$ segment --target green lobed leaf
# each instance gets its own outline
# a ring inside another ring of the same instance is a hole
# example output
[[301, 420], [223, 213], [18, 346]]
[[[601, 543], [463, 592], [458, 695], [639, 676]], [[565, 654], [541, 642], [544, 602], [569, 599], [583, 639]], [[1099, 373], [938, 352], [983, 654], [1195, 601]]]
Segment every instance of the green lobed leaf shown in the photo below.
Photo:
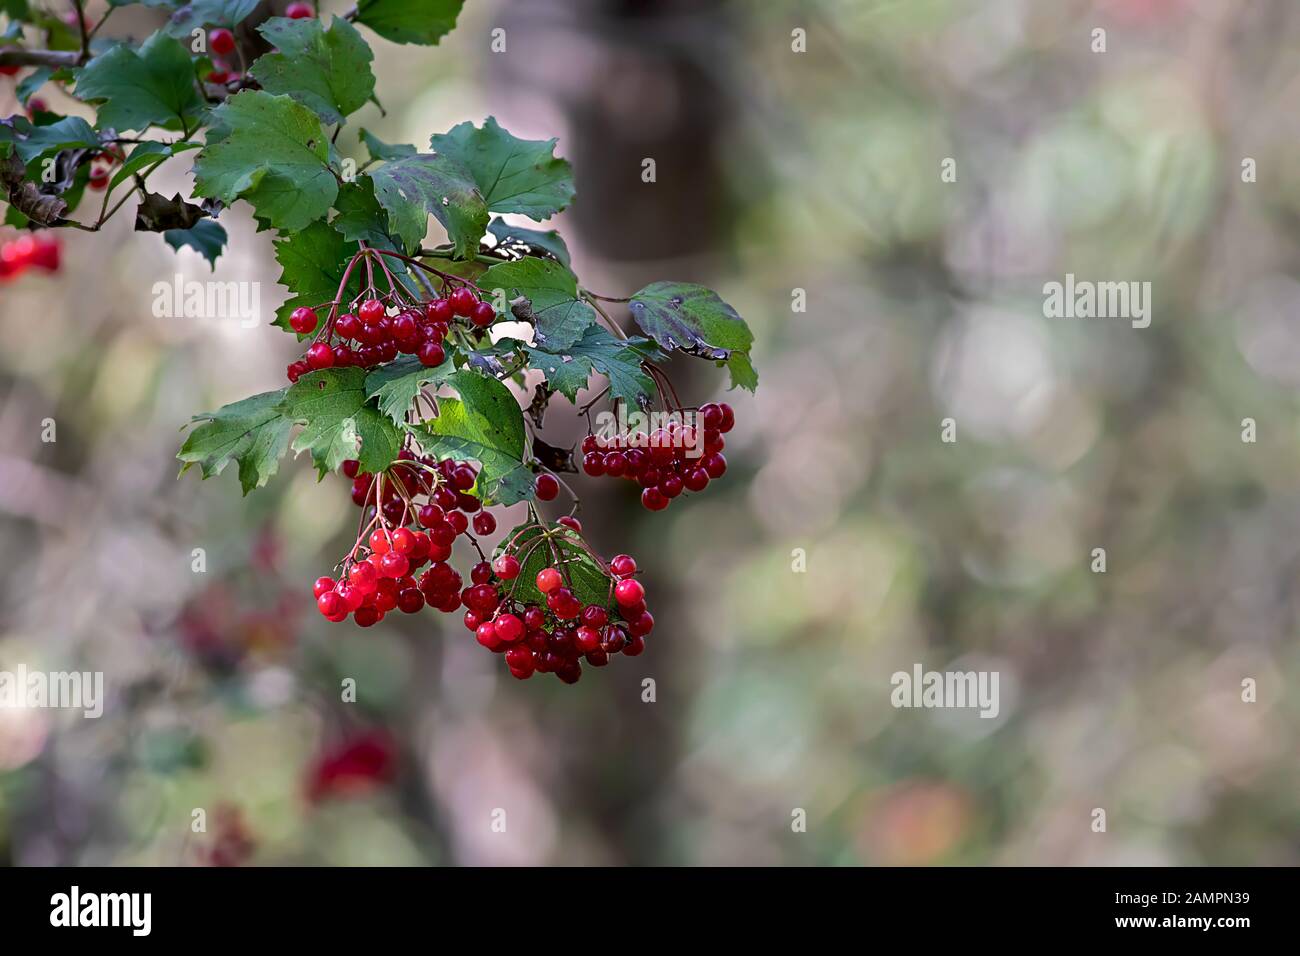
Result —
[[219, 223], [209, 218], [198, 222], [188, 229], [177, 229], [165, 230], [162, 234], [167, 244], [176, 250], [186, 247], [190, 248], [202, 255], [209, 263], [211, 268], [215, 269], [215, 262], [227, 243], [227, 233]]
[[666, 350], [676, 349], [691, 355], [714, 360], [729, 367], [733, 387], [738, 385], [753, 391], [757, 384], [757, 375], [748, 356], [753, 340], [752, 332], [735, 310], [711, 290], [696, 284], [663, 281], [649, 284], [631, 297], [629, 309], [640, 328]]
[[656, 351], [649, 340], [638, 337], [621, 341], [598, 324], [587, 327], [582, 339], [557, 354], [525, 345], [530, 366], [543, 371], [550, 386], [576, 404], [577, 392], [586, 385], [592, 373], [598, 372], [608, 377], [611, 399], [623, 399], [631, 408], [646, 407], [655, 390], [654, 382], [641, 366], [643, 359], [653, 358]]
[[228, 205], [242, 197], [254, 205], [258, 217], [279, 230], [298, 231], [328, 214], [339, 188], [329, 162], [330, 144], [316, 115], [290, 97], [258, 91], [243, 91], [213, 110], [214, 128], [194, 164], [195, 196], [219, 198]]
[[[170, 17], [164, 30], [168, 35], [188, 41], [192, 30], [206, 26], [234, 27], [251, 15], [258, 5], [259, 0], [192, 0], [192, 2], [173, 4], [180, 7]], [[162, 6], [162, 3], [148, 2], [149, 6]]]
[[204, 479], [220, 474], [231, 460], [238, 461], [240, 482], [244, 494], [265, 484], [278, 470], [279, 462], [287, 450], [293, 422], [282, 414], [280, 408], [286, 389], [263, 393], [225, 406], [217, 411], [195, 416], [191, 422], [203, 422], [189, 434], [177, 456], [182, 463], [181, 474], [197, 463]]
[[348, 21], [335, 16], [327, 30], [316, 18], [293, 19], [274, 16], [257, 28], [261, 35], [279, 51], [259, 57], [248, 70], [266, 92], [289, 95], [318, 114], [326, 124], [337, 124], [365, 104], [374, 93], [375, 78], [371, 70], [373, 55], [367, 43]]
[[194, 81], [189, 52], [179, 41], [159, 31], [150, 36], [137, 52], [126, 45], [115, 46], [91, 60], [78, 76], [75, 91], [78, 99], [103, 102], [98, 111], [97, 122], [101, 128], [142, 131], [153, 124], [175, 129], [184, 126], [205, 109]]
[[321, 477], [339, 468], [344, 460], [358, 459], [362, 470], [374, 474], [384, 470], [396, 458], [401, 446], [401, 434], [392, 422], [367, 401], [364, 369], [350, 367], [316, 371], [303, 376], [288, 389], [280, 409], [285, 416], [305, 426], [291, 446], [295, 452], [309, 451]]
[[579, 298], [576, 276], [565, 266], [553, 260], [528, 257], [516, 261], [501, 263], [490, 267], [479, 280], [479, 287], [489, 290], [504, 289], [508, 301], [522, 296], [528, 299], [536, 319], [535, 340], [537, 347], [549, 352], [558, 353], [580, 340], [588, 327], [596, 324], [596, 315], [591, 306]]
[[566, 583], [581, 602], [608, 608], [612, 607], [612, 577], [582, 548], [580, 536], [561, 525], [551, 529], [549, 541], [543, 539], [544, 529], [521, 524], [507, 534], [494, 551], [494, 557], [506, 553], [506, 544], [510, 545], [509, 552], [520, 558], [520, 574], [506, 588], [506, 593], [519, 603], [545, 606], [545, 596], [536, 587], [536, 575], [545, 568], [554, 566], [567, 573]]
[[477, 130], [470, 121], [459, 124], [446, 133], [432, 136], [431, 146], [435, 151], [453, 157], [469, 170], [491, 212], [518, 213], [540, 220], [548, 218], [568, 206], [574, 198], [572, 169], [568, 161], [553, 156], [556, 139], [532, 141], [517, 138], [502, 128], [491, 115]]
[[[100, 140], [93, 128], [82, 117], [70, 116], [46, 125], [33, 126], [23, 117], [9, 133], [18, 156], [26, 165], [43, 156], [67, 149], [99, 148]], [[27, 178], [33, 178], [35, 174], [29, 169]]]
[[419, 152], [412, 144], [389, 144], [379, 139], [366, 130], [362, 129], [359, 134], [367, 149], [371, 158], [375, 160], [390, 160], [403, 158], [415, 155]]
[[[282, 268], [278, 282], [294, 293], [277, 310], [275, 324], [287, 330], [289, 317], [293, 310], [301, 306], [316, 307], [335, 298], [348, 260], [357, 252], [357, 243], [349, 241], [332, 226], [323, 222], [315, 222], [305, 229], [290, 234], [274, 243], [275, 256]], [[361, 292], [361, 271], [355, 270], [344, 293], [348, 302]]]
[[459, 163], [447, 156], [430, 154], [417, 154], [387, 162], [368, 173], [373, 182], [376, 198], [389, 214], [390, 231], [401, 238], [409, 250], [417, 249], [428, 231], [428, 214], [433, 214], [443, 226], [452, 242], [456, 256], [461, 259], [475, 252], [486, 230], [489, 215], [483, 199], [469, 174]]
[[509, 505], [533, 497], [533, 474], [524, 462], [525, 438], [522, 410], [507, 387], [497, 380], [469, 369], [462, 369], [447, 376], [447, 380], [458, 392], [460, 399], [439, 399], [439, 415], [435, 419], [408, 427], [427, 452], [443, 457], [451, 456], [478, 461], [481, 467], [476, 487], [486, 503]]
[[431, 385], [435, 387], [448, 381], [456, 373], [450, 357], [437, 367], [425, 367], [415, 356], [402, 356], [371, 371], [366, 380], [365, 386], [368, 397], [377, 400], [380, 412], [386, 415], [395, 423], [400, 425], [405, 423], [407, 411], [413, 406], [416, 397], [426, 385]]
[[487, 229], [498, 241], [497, 249], [510, 249], [522, 244], [532, 251], [541, 250], [551, 255], [566, 267], [571, 267], [569, 251], [563, 239], [556, 230], [536, 230], [514, 226], [499, 218], [494, 218]]
[[369, 27], [383, 37], [396, 43], [434, 45], [453, 28], [464, 0], [360, 0], [357, 4], [357, 21]]

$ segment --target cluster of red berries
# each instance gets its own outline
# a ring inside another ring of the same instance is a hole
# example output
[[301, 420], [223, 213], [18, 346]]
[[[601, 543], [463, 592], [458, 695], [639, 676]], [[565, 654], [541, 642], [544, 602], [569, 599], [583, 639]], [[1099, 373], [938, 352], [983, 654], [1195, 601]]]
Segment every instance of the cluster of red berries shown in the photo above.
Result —
[[59, 271], [61, 257], [61, 242], [56, 236], [39, 233], [26, 233], [18, 237], [0, 244], [0, 281], [6, 281], [17, 277], [30, 268], [39, 268], [51, 272]]
[[722, 451], [725, 446], [723, 435], [735, 426], [734, 411], [728, 404], [709, 403], [700, 407], [693, 424], [683, 424], [675, 420], [649, 434], [641, 432], [604, 439], [590, 433], [582, 443], [582, 469], [590, 477], [606, 476], [634, 480], [642, 487], [641, 503], [648, 510], [661, 511], [684, 492], [700, 492], [726, 472], [727, 463]]
[[491, 651], [502, 654], [511, 675], [523, 681], [536, 673], [552, 673], [569, 685], [580, 680], [583, 660], [595, 667], [605, 666], [612, 655], [638, 656], [645, 650], [645, 638], [654, 628], [654, 618], [646, 607], [644, 587], [632, 577], [638, 568], [630, 555], [617, 555], [610, 563], [612, 607], [597, 603], [584, 604], [569, 586], [561, 568], [547, 566], [536, 573], [535, 586], [545, 597], [545, 607], [512, 601], [513, 583], [522, 570], [518, 557], [504, 552], [490, 564], [483, 562], [472, 570], [473, 585], [463, 593], [465, 626], [474, 632], [477, 642]]
[[[582, 659], [592, 666], [605, 666], [611, 654], [639, 655], [655, 622], [646, 607], [642, 585], [633, 578], [637, 563], [628, 555], [618, 555], [608, 566], [611, 606], [581, 602], [567, 583], [565, 566], [544, 568], [536, 574], [536, 589], [545, 596], [545, 607], [514, 600], [522, 559], [507, 549], [492, 561], [482, 560], [471, 569], [469, 584], [449, 563], [457, 537], [488, 536], [497, 530], [497, 521], [472, 492], [478, 476], [472, 463], [450, 459], [439, 461], [404, 449], [396, 462], [379, 477], [360, 472], [357, 461], [344, 462], [342, 472], [353, 479], [352, 501], [363, 508], [362, 534], [343, 563], [338, 579], [323, 575], [312, 586], [319, 612], [336, 624], [351, 616], [361, 627], [371, 627], [393, 610], [414, 615], [427, 605], [448, 614], [466, 608], [463, 621], [482, 646], [503, 654], [511, 674], [522, 680], [536, 672], [553, 673], [568, 684], [580, 679]], [[569, 543], [580, 541], [581, 524], [573, 517], [557, 521], [565, 530]], [[543, 473], [537, 479], [539, 487], [554, 476]], [[540, 544], [535, 540], [523, 546], [531, 550]]]
[[230, 68], [228, 57], [236, 51], [236, 41], [231, 29], [218, 28], [210, 31], [208, 41], [209, 50], [218, 58], [214, 63], [214, 67], [206, 77], [208, 83], [222, 85], [245, 78], [239, 70]]
[[[440, 365], [447, 358], [444, 342], [455, 317], [462, 317], [479, 329], [491, 325], [496, 316], [491, 304], [481, 300], [473, 290], [461, 286], [446, 297], [402, 309], [391, 317], [382, 299], [372, 298], [364, 300], [355, 312], [342, 313], [307, 350], [303, 357], [288, 366], [287, 375], [291, 383], [310, 371], [334, 367], [356, 366], [366, 368], [394, 360], [400, 353], [416, 355], [422, 364], [429, 367]], [[292, 312], [289, 323], [294, 332], [305, 335], [315, 331], [320, 321], [316, 310], [301, 306]], [[339, 341], [330, 344], [335, 335]]]
[[[379, 477], [359, 472], [356, 460], [343, 463], [343, 473], [353, 478], [352, 499], [366, 510], [362, 526], [375, 529], [359, 540], [343, 563], [343, 572], [337, 580], [327, 576], [317, 579], [313, 588], [319, 611], [328, 619], [338, 623], [351, 614], [358, 625], [369, 627], [383, 619], [386, 613], [395, 609], [412, 615], [428, 604], [450, 613], [460, 608], [462, 578], [448, 563], [456, 538], [471, 531], [484, 536], [496, 531], [496, 517], [483, 511], [480, 499], [468, 493], [478, 478], [473, 465], [447, 458], [441, 462], [403, 450], [400, 460]], [[431, 566], [417, 580], [413, 574], [427, 563]], [[422, 506], [414, 499], [424, 497]]]

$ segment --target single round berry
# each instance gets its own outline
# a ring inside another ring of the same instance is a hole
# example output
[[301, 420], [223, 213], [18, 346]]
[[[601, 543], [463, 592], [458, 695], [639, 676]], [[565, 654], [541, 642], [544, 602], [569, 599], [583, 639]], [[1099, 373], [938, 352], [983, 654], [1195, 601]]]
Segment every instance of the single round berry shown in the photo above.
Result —
[[356, 340], [363, 327], [362, 324], [356, 315], [351, 313], [344, 313], [338, 317], [335, 323], [335, 330], [342, 339]]
[[618, 554], [610, 561], [610, 570], [616, 577], [623, 578], [629, 577], [637, 572], [637, 565], [635, 559], [626, 554]]
[[718, 430], [723, 421], [723, 413], [719, 405], [712, 403], [707, 403], [699, 408], [699, 416], [706, 430]]
[[668, 507], [669, 503], [669, 499], [657, 488], [647, 488], [642, 491], [641, 500], [642, 504], [647, 510], [654, 511], [660, 511]]
[[684, 485], [682, 478], [675, 474], [669, 474], [661, 480], [658, 487], [660, 491], [666, 498], [671, 499], [677, 497], [682, 493]]
[[420, 344], [416, 353], [421, 364], [427, 367], [435, 367], [441, 365], [446, 357], [445, 349], [439, 341], [426, 341]]
[[455, 315], [466, 317], [471, 315], [479, 300], [472, 290], [463, 286], [451, 293], [448, 299], [451, 310]]
[[443, 510], [437, 505], [429, 502], [420, 508], [417, 515], [419, 523], [425, 528], [433, 528], [443, 522], [444, 514]]
[[409, 559], [403, 554], [391, 551], [380, 558], [380, 570], [384, 577], [391, 578], [399, 578], [405, 576], [409, 570]]
[[331, 346], [325, 342], [316, 342], [306, 350], [306, 362], [311, 370], [319, 370], [332, 367], [334, 363], [334, 355]]
[[340, 610], [344, 608], [343, 600], [337, 592], [333, 590], [329, 590], [322, 593], [317, 596], [317, 605], [318, 609], [322, 615], [328, 618], [336, 616]]
[[307, 334], [314, 331], [318, 323], [318, 317], [313, 309], [306, 307], [300, 307], [293, 310], [289, 320], [290, 327], [298, 334]]
[[638, 637], [643, 637], [652, 631], [655, 623], [653, 615], [648, 611], [643, 611], [636, 619], [631, 621], [628, 628], [632, 635]]
[[475, 533], [479, 535], [490, 535], [496, 530], [497, 524], [495, 516], [485, 511], [475, 515], [472, 524]]
[[555, 568], [548, 567], [539, 571], [536, 577], [536, 586], [539, 591], [543, 593], [548, 594], [561, 587], [563, 581], [561, 573]]
[[357, 624], [362, 627], [369, 627], [379, 622], [384, 614], [374, 607], [366, 607], [364, 606], [357, 609], [354, 613], [354, 619]]
[[495, 650], [499, 647], [501, 642], [496, 633], [496, 627], [494, 623], [490, 621], [486, 621], [479, 625], [476, 630], [476, 638], [479, 643], [491, 650]]
[[605, 626], [608, 621], [608, 613], [605, 608], [597, 605], [590, 605], [583, 608], [580, 615], [583, 624], [599, 629]]
[[459, 491], [467, 491], [473, 487], [477, 479], [477, 475], [474, 469], [467, 465], [460, 465], [453, 470], [450, 479], [452, 486]]
[[604, 469], [607, 474], [612, 477], [620, 477], [628, 472], [628, 458], [624, 453], [615, 451], [607, 453], [604, 457]]
[[512, 614], [506, 613], [498, 616], [495, 620], [495, 635], [501, 642], [509, 644], [517, 641], [524, 636], [525, 628], [523, 621], [518, 617]]
[[520, 572], [520, 563], [514, 555], [507, 554], [498, 556], [492, 563], [492, 567], [497, 577], [504, 581], [510, 581], [517, 577]]
[[453, 312], [449, 300], [440, 298], [429, 302], [426, 308], [426, 318], [432, 323], [437, 325], [448, 326], [453, 318]]
[[421, 591], [416, 588], [406, 588], [398, 592], [396, 605], [398, 609], [407, 614], [414, 614], [421, 610], [425, 603], [425, 598]]
[[401, 554], [410, 556], [415, 546], [415, 534], [405, 527], [398, 527], [392, 534], [392, 550]]
[[209, 35], [209, 46], [212, 51], [222, 57], [234, 52], [236, 45], [233, 33], [229, 29], [219, 28], [211, 31]]
[[391, 550], [391, 541], [388, 533], [380, 528], [371, 533], [368, 539], [369, 546], [372, 552], [379, 555], [383, 555], [387, 553]]
[[583, 454], [582, 465], [584, 473], [591, 477], [599, 477], [605, 473], [605, 455], [598, 451], [593, 451]]
[[383, 302], [377, 299], [368, 299], [362, 303], [358, 310], [358, 314], [362, 322], [369, 326], [377, 326], [385, 316], [386, 312]]
[[479, 328], [486, 328], [492, 324], [496, 317], [496, 313], [491, 303], [484, 301], [479, 301], [473, 308], [469, 316], [472, 324]]
[[645, 642], [643, 637], [633, 633], [628, 639], [626, 644], [623, 649], [624, 655], [631, 657], [639, 656], [645, 650]]
[[486, 561], [482, 561], [475, 564], [471, 570], [471, 581], [477, 585], [486, 584], [490, 582], [493, 574], [493, 569], [490, 563]]
[[715, 453], [710, 455], [703, 460], [703, 468], [711, 479], [716, 479], [722, 477], [726, 470], [727, 466], [725, 456], [720, 453]]
[[327, 576], [322, 576], [315, 581], [313, 587], [313, 595], [318, 598], [324, 593], [329, 592], [334, 590], [336, 583], [334, 579]]
[[355, 563], [348, 571], [348, 580], [352, 587], [359, 591], [363, 595], [371, 593], [376, 589], [378, 581], [378, 574], [374, 566], [368, 562]]
[[636, 579], [628, 578], [618, 582], [614, 589], [614, 597], [618, 604], [623, 607], [635, 606], [643, 601], [645, 593], [644, 588]]
[[694, 492], [702, 491], [706, 488], [710, 481], [709, 473], [702, 467], [689, 469], [682, 478], [685, 489]]
[[560, 487], [558, 480], [552, 475], [548, 473], [543, 473], [538, 475], [535, 481], [535, 494], [538, 499], [544, 501], [549, 501], [555, 499], [559, 493]]
[[722, 421], [718, 426], [718, 430], [723, 433], [729, 432], [733, 429], [735, 422], [734, 411], [730, 405], [722, 402], [719, 406], [722, 414]]
[[584, 624], [576, 629], [575, 644], [578, 650], [583, 653], [588, 653], [599, 648], [601, 637], [598, 629]]

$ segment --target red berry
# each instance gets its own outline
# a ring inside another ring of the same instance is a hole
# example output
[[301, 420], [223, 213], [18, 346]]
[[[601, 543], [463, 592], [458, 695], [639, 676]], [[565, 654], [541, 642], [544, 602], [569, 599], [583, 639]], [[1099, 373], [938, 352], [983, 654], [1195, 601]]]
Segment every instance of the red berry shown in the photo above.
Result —
[[604, 469], [607, 474], [612, 477], [620, 477], [628, 471], [628, 458], [624, 453], [615, 451], [608, 453], [604, 456]]
[[557, 524], [566, 527], [579, 534], [583, 531], [581, 523], [577, 518], [570, 515], [566, 515], [557, 519]]
[[315, 13], [311, 4], [304, 2], [295, 2], [288, 5], [284, 16], [294, 19], [314, 18]]
[[404, 527], [400, 527], [392, 533], [392, 550], [404, 555], [410, 555], [415, 547], [415, 535], [408, 529]]
[[319, 370], [332, 367], [334, 363], [334, 357], [332, 349], [328, 343], [322, 342], [316, 342], [306, 351], [306, 361], [310, 369]]
[[610, 561], [610, 569], [613, 574], [620, 578], [628, 577], [636, 573], [637, 569], [637, 565], [635, 559], [626, 554], [618, 554]]
[[419, 345], [417, 352], [420, 363], [427, 367], [435, 367], [442, 364], [446, 357], [445, 349], [439, 341], [426, 341]]
[[[446, 521], [453, 531], [454, 535], [464, 534], [468, 527], [469, 519], [463, 511], [454, 511], [447, 514]], [[477, 499], [469, 499], [469, 501], [465, 501], [458, 498], [458, 505], [463, 509], [467, 503], [472, 502], [475, 506], [479, 503]]]
[[333, 579], [327, 576], [322, 576], [315, 581], [313, 587], [313, 595], [318, 598], [324, 593], [334, 590], [336, 583]]
[[684, 485], [682, 478], [675, 474], [668, 474], [659, 484], [659, 489], [664, 496], [669, 499], [675, 498], [682, 493]]
[[708, 472], [702, 467], [689, 469], [682, 479], [684, 487], [688, 490], [694, 492], [698, 492], [704, 490], [710, 482], [710, 478]]
[[405, 576], [409, 570], [409, 559], [403, 554], [391, 551], [380, 558], [380, 570], [385, 578], [399, 578]]
[[505, 659], [508, 667], [513, 671], [526, 669], [531, 674], [533, 667], [533, 652], [525, 646], [516, 646], [508, 649], [505, 654]]
[[317, 596], [317, 605], [318, 609], [322, 615], [328, 618], [336, 616], [340, 610], [344, 607], [343, 601], [339, 594], [332, 589], [322, 593]]
[[642, 491], [641, 499], [642, 505], [647, 509], [651, 511], [660, 511], [668, 507], [669, 499], [657, 488], [647, 488]]
[[437, 505], [432, 503], [428, 503], [420, 508], [418, 512], [418, 520], [421, 525], [426, 528], [433, 528], [443, 522], [444, 514], [443, 510]]
[[576, 630], [575, 644], [579, 651], [587, 653], [598, 649], [600, 644], [600, 633], [597, 628], [583, 624]]
[[586, 475], [593, 477], [599, 477], [605, 473], [605, 457], [600, 451], [592, 451], [584, 454], [582, 461], [582, 466]]
[[448, 299], [451, 310], [454, 314], [464, 317], [470, 316], [479, 300], [472, 290], [463, 286], [451, 293]]
[[368, 539], [368, 543], [372, 552], [376, 554], [381, 555], [388, 553], [391, 549], [391, 544], [388, 533], [381, 529], [377, 529], [371, 533]]
[[703, 468], [711, 479], [716, 479], [721, 477], [726, 472], [727, 464], [725, 457], [720, 453], [715, 453], [710, 455], [703, 460]]
[[719, 406], [723, 417], [721, 422], [718, 426], [718, 430], [723, 433], [729, 432], [733, 429], [735, 422], [734, 411], [730, 405], [722, 402]]
[[469, 317], [473, 325], [479, 328], [486, 328], [492, 324], [496, 317], [496, 313], [491, 303], [484, 301], [480, 301], [473, 307]]
[[473, 566], [471, 570], [471, 581], [477, 585], [489, 583], [492, 577], [493, 570], [491, 564], [486, 561], [481, 561]]
[[699, 416], [706, 430], [718, 430], [723, 420], [723, 414], [720, 406], [714, 403], [708, 403], [699, 407]]
[[209, 35], [209, 46], [212, 52], [224, 56], [234, 52], [236, 44], [233, 33], [227, 29], [219, 28], [211, 31]]
[[363, 606], [358, 608], [354, 613], [354, 619], [357, 624], [362, 627], [369, 627], [379, 622], [383, 618], [383, 613], [373, 607], [367, 607]]
[[336, 589], [345, 609], [350, 613], [354, 611], [361, 606], [365, 598], [365, 593], [360, 589], [349, 583], [345, 583], [341, 581]]
[[374, 566], [368, 562], [356, 562], [348, 572], [348, 582], [363, 596], [375, 591], [378, 581], [378, 574]]
[[293, 310], [289, 320], [290, 327], [299, 334], [307, 334], [314, 331], [318, 323], [318, 317], [314, 310], [307, 307], [300, 307]]
[[479, 625], [476, 631], [476, 638], [479, 643], [490, 650], [495, 650], [499, 648], [501, 643], [496, 633], [496, 627], [490, 620]]
[[655, 623], [653, 615], [648, 611], [644, 611], [629, 623], [629, 631], [634, 636], [644, 637], [652, 631]]
[[357, 338], [362, 328], [362, 324], [356, 315], [351, 313], [346, 313], [339, 316], [335, 323], [335, 330], [340, 337], [345, 339], [354, 340]]
[[485, 511], [476, 514], [473, 520], [473, 524], [474, 532], [479, 535], [490, 535], [496, 530], [497, 524], [495, 516]]
[[407, 614], [414, 614], [421, 610], [425, 603], [424, 595], [416, 588], [407, 588], [400, 591], [397, 596], [397, 608]]
[[543, 593], [549, 593], [554, 591], [562, 585], [563, 581], [561, 573], [555, 568], [548, 567], [539, 571], [536, 577], [536, 588]]
[[515, 615], [507, 613], [498, 616], [495, 620], [495, 635], [503, 643], [513, 643], [524, 636], [525, 628], [523, 621]]
[[645, 650], [645, 642], [643, 637], [633, 634], [629, 638], [622, 652], [627, 656], [638, 656]]
[[560, 487], [558, 480], [552, 475], [548, 473], [542, 473], [537, 476], [535, 483], [535, 492], [538, 499], [544, 501], [549, 501], [554, 499], [558, 495]]
[[628, 578], [618, 582], [614, 589], [615, 599], [620, 606], [627, 607], [636, 605], [643, 601], [645, 592], [640, 582], [634, 579]]
[[432, 323], [445, 326], [449, 325], [453, 317], [451, 306], [447, 299], [437, 299], [428, 303], [426, 310], [426, 317]]
[[368, 299], [362, 303], [358, 310], [358, 314], [362, 322], [369, 326], [376, 326], [385, 316], [386, 312], [384, 304], [379, 299]]
[[502, 581], [509, 581], [517, 577], [520, 571], [520, 563], [515, 556], [507, 554], [498, 557], [493, 561], [492, 566], [495, 573]]
[[583, 608], [580, 616], [583, 624], [599, 629], [605, 626], [608, 621], [608, 613], [605, 608], [597, 605], [590, 605]]

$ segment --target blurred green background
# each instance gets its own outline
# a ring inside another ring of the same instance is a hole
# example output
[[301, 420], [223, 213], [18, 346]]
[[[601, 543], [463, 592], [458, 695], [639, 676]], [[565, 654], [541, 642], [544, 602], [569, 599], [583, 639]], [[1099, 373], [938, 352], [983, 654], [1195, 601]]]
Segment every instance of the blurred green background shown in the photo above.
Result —
[[[241, 500], [235, 477], [175, 479], [179, 429], [193, 413], [280, 385], [295, 343], [271, 326], [152, 317], [153, 285], [173, 278], [260, 281], [264, 317], [282, 296], [269, 243], [240, 206], [221, 215], [232, 244], [215, 269], [116, 218], [102, 235], [63, 234], [63, 271], [0, 284], [0, 668], [103, 670], [110, 695], [101, 720], [50, 710], [0, 709], [0, 861], [15, 864], [1300, 864], [1300, 790], [1296, 575], [1300, 570], [1300, 281], [1300, 114], [1300, 7], [1290, 0], [949, 0], [793, 2], [470, 0], [456, 30], [434, 50], [372, 40], [384, 115], [368, 107], [358, 121], [388, 141], [425, 143], [430, 133], [492, 114], [517, 136], [550, 138], [575, 165], [578, 203], [556, 220], [585, 286], [615, 296], [662, 277], [708, 283], [754, 327], [759, 394], [728, 393], [737, 413], [727, 478], [662, 515], [642, 512], [630, 486], [579, 478], [584, 523], [595, 548], [637, 554], [658, 622], [645, 655], [586, 672], [580, 684], [513, 680], [454, 618], [426, 612], [366, 630], [324, 622], [311, 608], [310, 585], [348, 546], [355, 514], [344, 482], [289, 461], [269, 487]], [[893, 709], [889, 676], [913, 667], [999, 671], [1002, 713]], [[1152, 282], [1153, 322], [1044, 318], [1042, 286], [1069, 273], [1088, 280]], [[671, 370], [684, 400], [722, 398], [715, 370], [680, 359]], [[308, 785], [352, 755], [375, 780], [310, 801]], [[108, 34], [146, 36], [154, 14], [139, 6], [113, 17]], [[581, 435], [559, 398], [545, 433], [557, 445]], [[162, 193], [188, 186], [180, 161], [153, 177]], [[12, 81], [0, 77], [0, 116], [14, 112]], [[340, 702], [340, 681], [357, 680], [358, 702]], [[656, 158], [657, 182], [641, 182], [642, 158]], [[958, 441], [940, 442], [942, 419], [955, 419]], [[41, 442], [42, 419], [57, 421], [57, 442]], [[194, 809], [207, 811], [208, 833], [191, 832]], [[489, 51], [494, 28], [506, 30], [506, 53]], [[1106, 573], [1089, 570], [1096, 547], [1107, 550]], [[191, 571], [193, 548], [206, 549], [207, 572]], [[1243, 679], [1257, 681], [1258, 700], [1242, 702]]]

